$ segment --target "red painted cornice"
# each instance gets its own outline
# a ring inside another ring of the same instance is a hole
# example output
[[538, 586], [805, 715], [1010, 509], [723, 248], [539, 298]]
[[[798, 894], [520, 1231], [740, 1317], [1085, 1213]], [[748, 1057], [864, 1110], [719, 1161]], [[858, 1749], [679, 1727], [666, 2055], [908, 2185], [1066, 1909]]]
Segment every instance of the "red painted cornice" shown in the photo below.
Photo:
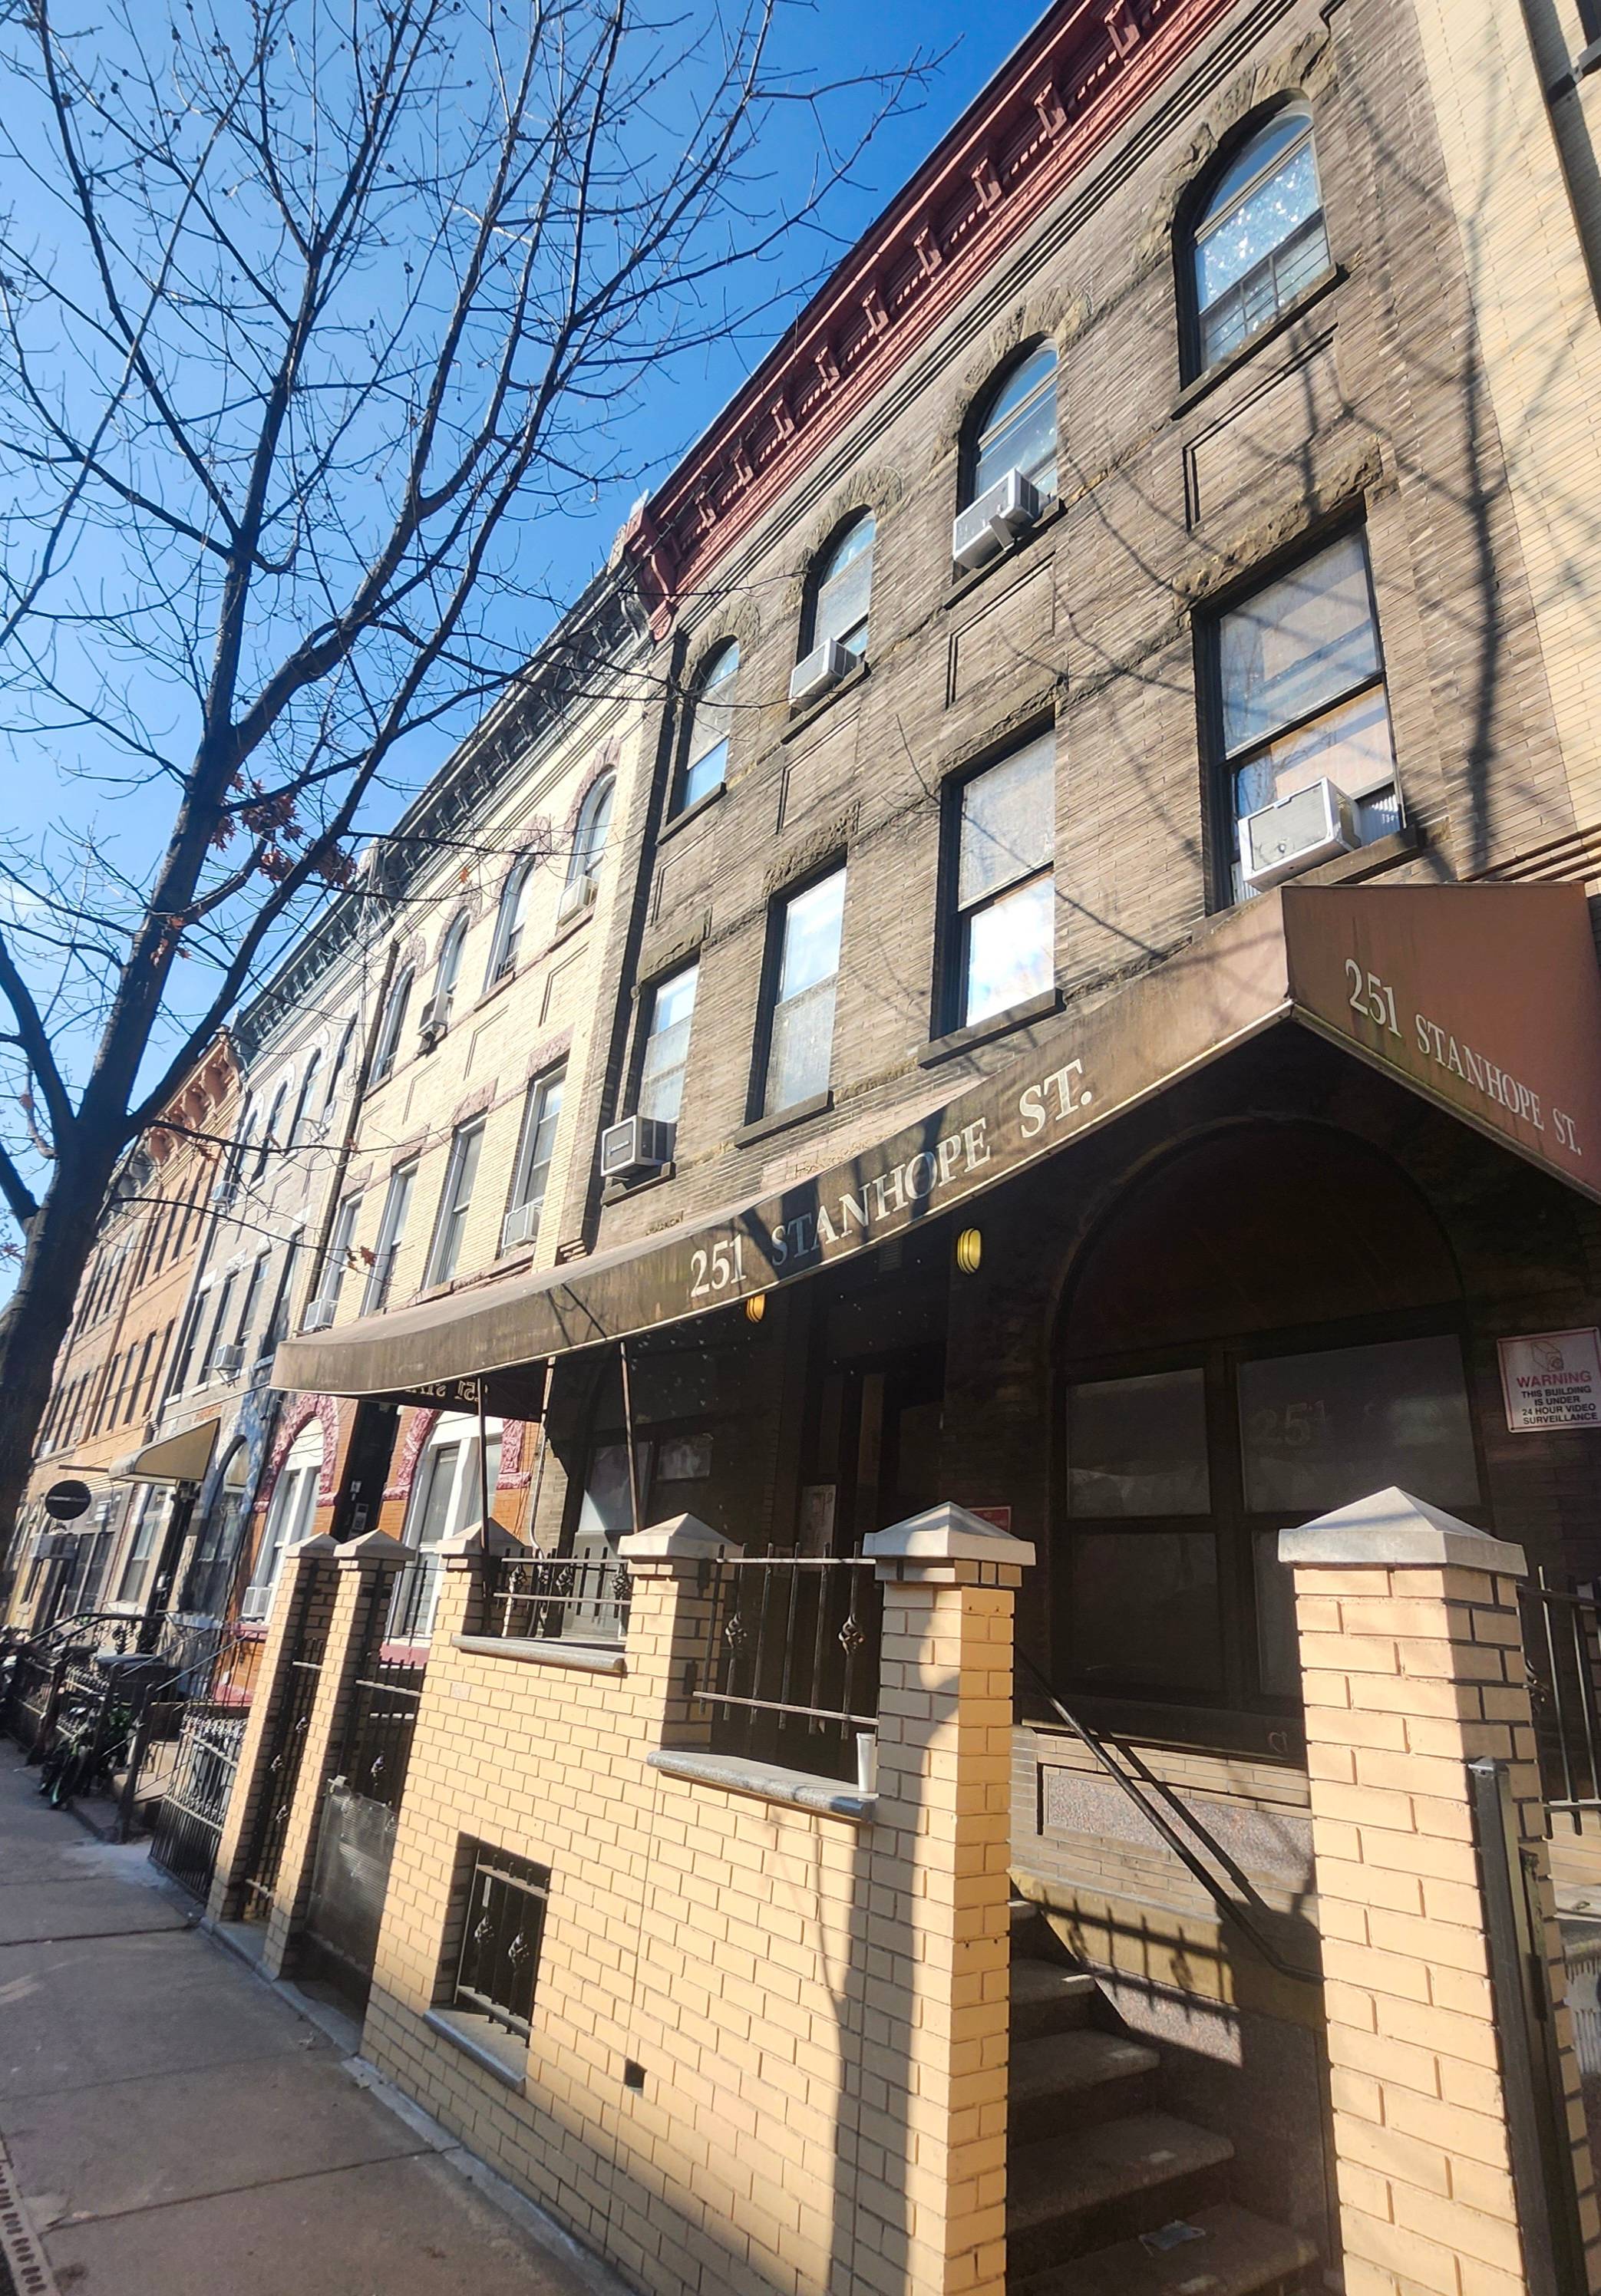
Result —
[[1236, 0], [1059, 0], [849, 256], [677, 471], [636, 516], [626, 544], [646, 591], [658, 636], [669, 625], [676, 601], [705, 580], [717, 562], [1030, 224]]

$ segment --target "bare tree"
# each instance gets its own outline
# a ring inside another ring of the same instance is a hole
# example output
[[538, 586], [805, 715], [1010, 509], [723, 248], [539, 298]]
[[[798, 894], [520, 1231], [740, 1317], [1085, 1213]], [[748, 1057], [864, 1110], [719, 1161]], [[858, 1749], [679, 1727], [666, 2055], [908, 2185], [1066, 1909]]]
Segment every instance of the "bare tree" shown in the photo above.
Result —
[[[781, 0], [654, 16], [631, 0], [177, 0], [67, 21], [43, 0], [0, 7], [0, 137], [12, 201], [0, 230], [0, 719], [13, 764], [161, 800], [164, 841], [147, 869], [114, 862], [70, 824], [0, 856], [0, 1191], [20, 1233], [17, 1284], [0, 1318], [0, 1527], [12, 1522], [95, 1222], [119, 1156], [155, 1116], [237, 999], [328, 885], [346, 882], [357, 812], [399, 744], [470, 714], [514, 671], [538, 581], [538, 526], [631, 473], [617, 417], [663, 371], [795, 291], [809, 233], [826, 257], [825, 205], [879, 122], [920, 86], [924, 62], [817, 85], [783, 69]], [[781, 107], [799, 121], [810, 172], [795, 186], [795, 133], [784, 133], [782, 168], [765, 157]]]

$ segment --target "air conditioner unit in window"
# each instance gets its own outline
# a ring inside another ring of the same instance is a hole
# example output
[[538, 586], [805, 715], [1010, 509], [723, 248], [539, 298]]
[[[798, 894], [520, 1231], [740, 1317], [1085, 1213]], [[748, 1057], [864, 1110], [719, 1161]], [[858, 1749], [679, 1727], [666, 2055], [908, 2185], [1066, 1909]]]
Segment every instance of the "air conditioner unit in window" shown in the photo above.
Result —
[[823, 696], [854, 668], [855, 658], [838, 640], [830, 638], [813, 649], [796, 666], [790, 679], [789, 698], [792, 705], [805, 705]]
[[1361, 841], [1351, 801], [1330, 780], [1324, 778], [1242, 818], [1239, 826], [1243, 878], [1251, 890], [1260, 891], [1322, 862], [1357, 849]]
[[441, 992], [430, 999], [423, 1007], [419, 1020], [419, 1034], [426, 1046], [431, 1046], [443, 1035], [448, 1025], [451, 1000], [448, 992]]
[[542, 1199], [515, 1206], [505, 1214], [503, 1222], [501, 1245], [503, 1252], [531, 1241], [538, 1232], [542, 1207]]
[[334, 1321], [335, 1303], [329, 1300], [316, 1299], [308, 1304], [303, 1316], [301, 1328], [303, 1332], [315, 1332], [327, 1327]]
[[211, 1367], [215, 1375], [235, 1376], [242, 1367], [245, 1350], [242, 1344], [231, 1344], [216, 1349]]
[[600, 1144], [600, 1167], [603, 1178], [626, 1178], [661, 1169], [671, 1160], [676, 1128], [670, 1123], [635, 1115], [603, 1130]]
[[1013, 470], [982, 493], [953, 521], [952, 547], [954, 561], [969, 570], [976, 570], [1001, 553], [1022, 533], [1039, 520], [1042, 504], [1036, 487], [1020, 472]]

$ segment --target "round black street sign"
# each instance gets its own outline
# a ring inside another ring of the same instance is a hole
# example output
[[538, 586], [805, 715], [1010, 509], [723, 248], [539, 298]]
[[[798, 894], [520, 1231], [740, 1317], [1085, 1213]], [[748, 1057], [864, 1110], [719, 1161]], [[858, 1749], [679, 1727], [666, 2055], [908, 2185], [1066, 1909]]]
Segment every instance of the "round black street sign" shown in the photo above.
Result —
[[44, 1505], [47, 1513], [57, 1521], [70, 1521], [82, 1515], [91, 1505], [93, 1495], [89, 1487], [81, 1480], [68, 1479], [56, 1483], [45, 1495]]

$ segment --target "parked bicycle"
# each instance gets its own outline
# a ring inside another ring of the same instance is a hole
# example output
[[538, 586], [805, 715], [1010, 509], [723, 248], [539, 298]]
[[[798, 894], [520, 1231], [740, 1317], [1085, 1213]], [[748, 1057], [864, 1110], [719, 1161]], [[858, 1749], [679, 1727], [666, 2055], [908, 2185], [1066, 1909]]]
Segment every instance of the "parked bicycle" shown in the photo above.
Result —
[[85, 1699], [72, 1702], [60, 1715], [52, 1743], [41, 1764], [39, 1791], [53, 1808], [61, 1808], [78, 1796], [110, 1792], [115, 1772], [126, 1761], [134, 1718], [129, 1709], [119, 1701], [97, 1702]]

